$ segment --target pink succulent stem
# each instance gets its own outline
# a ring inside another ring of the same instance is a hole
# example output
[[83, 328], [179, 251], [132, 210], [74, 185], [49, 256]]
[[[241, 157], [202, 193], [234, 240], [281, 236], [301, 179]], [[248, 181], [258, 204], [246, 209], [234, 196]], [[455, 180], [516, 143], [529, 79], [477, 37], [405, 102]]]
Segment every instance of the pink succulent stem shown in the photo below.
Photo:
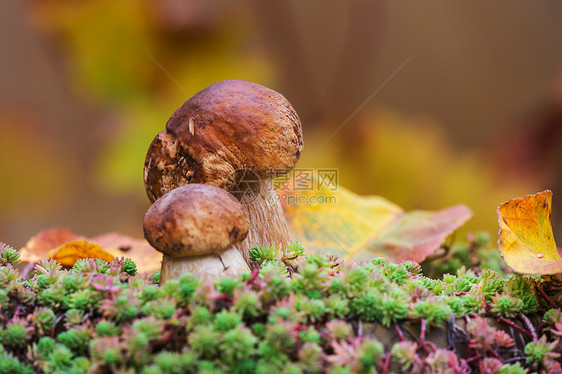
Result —
[[488, 352], [492, 354], [491, 355], [503, 362], [503, 360], [499, 354], [494, 350], [493, 349], [489, 349]]
[[261, 291], [264, 288], [263, 283], [264, 282], [260, 282], [260, 280], [258, 276], [259, 274], [259, 268], [257, 268], [253, 270], [251, 275], [247, 282], [248, 284], [253, 286], [257, 288], [257, 289]]
[[32, 262], [28, 263], [20, 274], [20, 277], [24, 279], [28, 279], [27, 278], [33, 269], [34, 269], [37, 262]]
[[381, 370], [384, 374], [388, 373], [388, 369], [390, 364], [390, 361], [392, 354], [389, 352], [386, 356], [382, 365], [381, 366]]
[[533, 335], [528, 331], [524, 329], [520, 326], [508, 319], [504, 317], [498, 316], [498, 320], [505, 323], [519, 331], [531, 337], [533, 337]]
[[402, 331], [399, 326], [395, 324], [394, 327], [395, 330], [401, 342], [407, 341]]
[[559, 307], [548, 295], [544, 290], [544, 286], [542, 285], [536, 288], [538, 288], [539, 292], [541, 295], [547, 302], [550, 306], [557, 309]]
[[538, 337], [536, 331], [531, 322], [523, 313], [520, 313], [519, 316], [522, 319], [525, 326], [530, 332], [534, 342], [538, 340]]
[[466, 360], [467, 363], [469, 363], [475, 360], [479, 360], [477, 359], [481, 358], [481, 354], [479, 353], [474, 356], [467, 359]]
[[537, 331], [541, 333], [542, 334], [545, 327], [549, 326], [552, 324], [549, 322], [543, 322], [539, 324], [537, 328]]
[[153, 345], [157, 347], [165, 344], [169, 342], [173, 336], [174, 332], [174, 330], [173, 329], [169, 329], [164, 335], [161, 339], [159, 339], [153, 342]]
[[427, 323], [425, 319], [421, 319], [420, 336], [420, 344], [426, 353], [429, 354], [428, 346], [430, 347], [432, 351], [436, 351], [436, 345], [431, 342], [426, 341], [425, 337], [427, 328]]

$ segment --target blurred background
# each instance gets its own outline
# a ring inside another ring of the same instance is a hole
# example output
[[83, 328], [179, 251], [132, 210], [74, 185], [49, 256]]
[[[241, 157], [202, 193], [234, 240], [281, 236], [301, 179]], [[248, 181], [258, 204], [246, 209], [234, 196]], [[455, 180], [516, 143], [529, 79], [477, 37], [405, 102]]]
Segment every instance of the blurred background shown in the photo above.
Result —
[[549, 188], [554, 191], [553, 225], [560, 242], [562, 235], [562, 5], [561, 1], [506, 1], [434, 2], [338, 0], [242, 0], [131, 0], [37, 1], [3, 0], [0, 5], [0, 240], [19, 248], [40, 229], [65, 227], [88, 237], [113, 230], [141, 238], [142, 217], [149, 205], [142, 182], [142, 169], [147, 147], [175, 110], [192, 95], [215, 81], [233, 78], [251, 80], [281, 92], [295, 107], [303, 123], [305, 146], [299, 167], [339, 168], [339, 184], [359, 193], [381, 195], [407, 209], [437, 210], [462, 201], [476, 213], [466, 229], [498, 232], [496, 206], [505, 200]]

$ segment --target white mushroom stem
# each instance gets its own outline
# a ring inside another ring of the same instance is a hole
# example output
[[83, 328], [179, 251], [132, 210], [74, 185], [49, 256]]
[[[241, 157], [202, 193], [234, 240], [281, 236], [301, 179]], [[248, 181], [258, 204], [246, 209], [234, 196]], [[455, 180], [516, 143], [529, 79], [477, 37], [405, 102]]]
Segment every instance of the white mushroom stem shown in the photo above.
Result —
[[250, 272], [249, 267], [235, 247], [231, 246], [229, 249], [219, 254], [214, 253], [205, 255], [182, 257], [173, 257], [164, 254], [161, 267], [160, 284], [164, 284], [167, 280], [174, 279], [179, 279], [183, 274], [190, 273], [197, 278], [204, 280], [216, 277], [234, 276], [243, 272]]
[[291, 236], [279, 198], [270, 179], [261, 180], [261, 187], [258, 192], [250, 191], [240, 199], [244, 212], [249, 222], [249, 230], [246, 239], [235, 245], [238, 249], [246, 261], [249, 262], [249, 252], [252, 247], [259, 245], [275, 246], [279, 248], [285, 248], [287, 243], [291, 240]]

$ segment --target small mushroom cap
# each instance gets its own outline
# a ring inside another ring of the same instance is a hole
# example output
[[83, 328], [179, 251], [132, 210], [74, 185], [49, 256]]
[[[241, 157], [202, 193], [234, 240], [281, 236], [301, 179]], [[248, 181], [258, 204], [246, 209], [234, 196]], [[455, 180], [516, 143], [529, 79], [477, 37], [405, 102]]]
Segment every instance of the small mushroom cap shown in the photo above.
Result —
[[181, 257], [223, 252], [234, 244], [244, 240], [248, 232], [248, 223], [241, 205], [233, 196], [223, 189], [203, 184], [190, 184], [175, 189], [165, 194], [152, 205], [145, 215], [143, 227], [146, 239], [157, 250], [169, 256], [176, 257]]
[[240, 170], [250, 170], [260, 178], [268, 177], [270, 172], [275, 171], [277, 176], [294, 168], [299, 158], [303, 147], [302, 128], [300, 120], [292, 105], [279, 93], [255, 83], [241, 80], [226, 80], [211, 85], [193, 96], [178, 109], [167, 122], [165, 131], [158, 134], [149, 148], [145, 162], [145, 186], [149, 197], [152, 201], [173, 188], [188, 183], [202, 183], [228, 189], [232, 188], [236, 183], [236, 172]]

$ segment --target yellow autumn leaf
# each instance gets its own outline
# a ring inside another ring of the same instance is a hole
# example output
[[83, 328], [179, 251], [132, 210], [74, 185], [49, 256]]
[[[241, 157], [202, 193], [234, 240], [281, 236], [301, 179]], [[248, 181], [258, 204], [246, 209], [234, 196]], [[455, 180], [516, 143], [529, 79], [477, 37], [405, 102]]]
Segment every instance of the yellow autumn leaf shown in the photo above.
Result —
[[500, 252], [509, 267], [517, 272], [527, 274], [551, 274], [562, 273], [562, 259], [555, 243], [552, 228], [550, 221], [552, 198], [552, 193], [549, 189], [539, 193], [509, 200], [498, 207], [498, 213], [500, 229], [498, 245]]
[[100, 259], [111, 262], [116, 256], [103, 250], [103, 249], [100, 245], [81, 240], [75, 240], [66, 243], [57, 248], [52, 250], [48, 253], [47, 257], [55, 260], [64, 266], [72, 267], [79, 259], [89, 258]]
[[440, 247], [448, 235], [464, 224], [473, 214], [465, 205], [458, 205], [436, 212], [419, 211], [405, 212], [398, 206], [381, 197], [375, 196], [360, 196], [338, 185], [333, 191], [326, 187], [321, 187], [312, 191], [295, 192], [279, 191], [285, 206], [285, 210], [292, 234], [303, 244], [307, 251], [321, 253], [332, 253], [358, 261], [371, 259], [375, 257], [384, 257], [394, 262], [406, 260], [422, 261]]

